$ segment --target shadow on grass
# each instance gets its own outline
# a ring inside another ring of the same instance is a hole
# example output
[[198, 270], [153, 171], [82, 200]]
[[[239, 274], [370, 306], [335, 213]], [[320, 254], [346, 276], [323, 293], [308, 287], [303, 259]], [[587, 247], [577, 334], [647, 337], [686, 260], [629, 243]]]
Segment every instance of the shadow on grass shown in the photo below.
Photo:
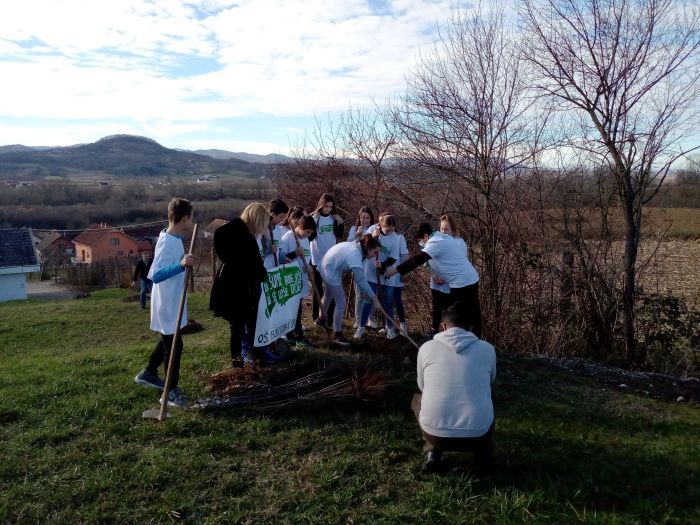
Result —
[[[633, 514], [636, 518], [651, 517], [658, 520], [669, 512], [687, 515], [696, 511], [700, 495], [697, 463], [692, 459], [697, 452], [697, 441], [690, 442], [700, 431], [698, 425], [684, 419], [654, 419], [647, 414], [617, 413], [606, 406], [608, 399], [605, 395], [582, 395], [587, 389], [596, 390], [590, 380], [566, 377], [548, 384], [541, 376], [529, 378], [519, 369], [512, 373], [504, 373], [497, 387], [496, 472], [492, 477], [479, 481], [471, 475], [472, 458], [467, 453], [445, 453], [448, 470], [441, 481], [463, 483], [464, 476], [472, 480], [471, 494], [484, 496], [495, 493], [538, 495], [550, 501], [565, 502], [577, 508]], [[393, 388], [384, 403], [371, 405], [353, 404], [323, 408], [312, 405], [270, 410], [249, 409], [211, 412], [208, 418], [264, 418], [268, 422], [264, 434], [244, 446], [258, 450], [277, 446], [273, 435], [295, 430], [302, 436], [297, 443], [288, 443], [296, 455], [323, 453], [327, 458], [330, 450], [337, 448], [346, 456], [361, 458], [376, 455], [381, 457], [378, 468], [410, 468], [418, 480], [434, 479], [429, 475], [420, 473], [422, 446], [418, 426], [408, 404], [414, 390], [412, 374], [404, 369], [404, 375]], [[314, 441], [323, 434], [336, 434], [331, 440]], [[565, 392], [557, 386], [561, 381], [568, 385]], [[569, 388], [581, 390], [573, 399]]]

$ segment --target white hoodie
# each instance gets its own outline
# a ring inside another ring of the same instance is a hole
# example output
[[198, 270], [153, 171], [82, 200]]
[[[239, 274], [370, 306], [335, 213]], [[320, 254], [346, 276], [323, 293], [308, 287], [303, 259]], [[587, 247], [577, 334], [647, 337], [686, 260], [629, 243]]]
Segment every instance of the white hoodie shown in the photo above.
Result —
[[482, 437], [489, 429], [495, 418], [491, 396], [491, 387], [496, 375], [496, 354], [493, 346], [487, 342], [480, 340], [472, 333], [460, 328], [451, 328], [438, 334], [431, 340], [422, 345], [419, 351], [417, 361], [417, 382], [422, 394], [419, 422], [422, 429], [427, 433], [436, 437], [457, 438]]

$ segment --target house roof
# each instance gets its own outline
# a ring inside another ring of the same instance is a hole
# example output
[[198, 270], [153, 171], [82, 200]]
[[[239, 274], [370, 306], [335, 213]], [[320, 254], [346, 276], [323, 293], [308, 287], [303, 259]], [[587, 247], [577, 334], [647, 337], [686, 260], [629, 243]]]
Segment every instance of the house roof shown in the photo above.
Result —
[[88, 246], [92, 246], [105, 236], [112, 233], [118, 233], [132, 240], [134, 239], [121, 230], [115, 228], [102, 226], [98, 224], [94, 224], [85, 230], [72, 241], [76, 244], [80, 244]]
[[90, 245], [94, 244], [111, 230], [111, 228], [102, 226], [98, 224], [93, 224], [85, 230], [75, 238], [74, 238], [73, 242], [77, 244]]
[[65, 239], [67, 243], [71, 242], [60, 233], [56, 232], [50, 232], [41, 240], [37, 246], [37, 249], [41, 252], [47, 249], [57, 240], [61, 238]]
[[29, 229], [21, 229], [19, 230], [0, 230], [0, 268], [30, 266], [37, 266], [36, 256]]
[[209, 233], [214, 233], [215, 230], [229, 222], [228, 220], [220, 219], [213, 219], [210, 224], [206, 227], [204, 228], [204, 232]]

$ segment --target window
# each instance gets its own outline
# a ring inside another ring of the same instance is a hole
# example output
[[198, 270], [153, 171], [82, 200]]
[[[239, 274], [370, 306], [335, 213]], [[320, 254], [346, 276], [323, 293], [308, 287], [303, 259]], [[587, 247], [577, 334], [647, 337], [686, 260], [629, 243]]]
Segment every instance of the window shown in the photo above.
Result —
[[119, 238], [111, 238], [110, 240], [110, 244], [113, 246], [119, 246]]
[[85, 250], [82, 250], [82, 261], [85, 261], [86, 259], [86, 255]]

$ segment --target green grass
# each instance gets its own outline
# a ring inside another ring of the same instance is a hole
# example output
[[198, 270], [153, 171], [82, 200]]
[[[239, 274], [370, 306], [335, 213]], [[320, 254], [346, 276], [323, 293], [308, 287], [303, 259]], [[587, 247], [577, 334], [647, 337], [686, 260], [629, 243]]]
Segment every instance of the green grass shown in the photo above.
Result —
[[[700, 414], [697, 409], [604, 389], [596, 383], [546, 367], [536, 361], [500, 356], [496, 395], [497, 409], [496, 452], [498, 475], [481, 481], [472, 477], [468, 455], [446, 455], [451, 467], [445, 476], [423, 474], [419, 430], [408, 406], [414, 385], [412, 365], [394, 369], [400, 380], [383, 406], [273, 412], [235, 411], [213, 413], [179, 412], [165, 423], [141, 420], [142, 410], [154, 406], [158, 395], [133, 383], [132, 378], [144, 364], [156, 338], [147, 328], [147, 313], [119, 300], [125, 291], [103, 291], [83, 300], [14, 302], [0, 305], [0, 522], [17, 523], [443, 523], [688, 523], [700, 521]], [[206, 312], [206, 296], [192, 296], [189, 315], [206, 325], [203, 332], [186, 336], [181, 385], [191, 399], [203, 394], [208, 375], [223, 368], [227, 360], [227, 325]], [[319, 349], [319, 355], [330, 359], [335, 353]]]

